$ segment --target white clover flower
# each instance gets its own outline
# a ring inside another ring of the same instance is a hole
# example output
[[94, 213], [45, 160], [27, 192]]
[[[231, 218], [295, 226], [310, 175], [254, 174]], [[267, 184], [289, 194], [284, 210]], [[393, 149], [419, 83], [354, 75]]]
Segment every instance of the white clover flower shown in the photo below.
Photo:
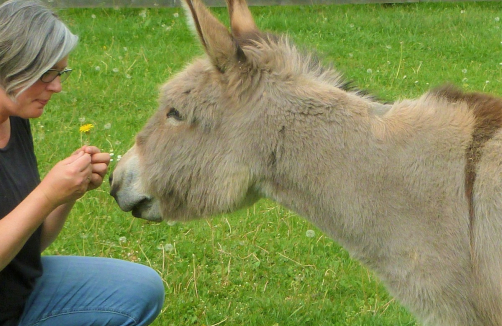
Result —
[[119, 243], [122, 243], [120, 244], [125, 243], [127, 242], [127, 238], [125, 236], [121, 236], [120, 238], [119, 236]]
[[113, 68], [113, 70], [111, 70], [115, 73], [118, 73], [119, 71], [119, 69], [117, 68]]
[[104, 129], [109, 130], [111, 127], [111, 123], [107, 123], [104, 125]]
[[307, 230], [306, 232], [306, 236], [309, 238], [314, 238], [315, 236], [315, 231], [313, 230]]
[[96, 71], [100, 71], [101, 67], [100, 69], [100, 66], [96, 66], [95, 69]]
[[367, 73], [370, 74], [373, 72], [372, 69], [368, 68], [370, 69], [367, 69]]

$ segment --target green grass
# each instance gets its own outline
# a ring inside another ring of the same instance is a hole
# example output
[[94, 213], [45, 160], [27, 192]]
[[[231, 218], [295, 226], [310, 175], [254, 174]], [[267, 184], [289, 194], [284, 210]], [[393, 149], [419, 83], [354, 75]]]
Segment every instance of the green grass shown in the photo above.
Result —
[[[60, 237], [45, 253], [50, 254], [114, 257], [149, 265], [161, 274], [166, 286], [166, 303], [156, 325], [415, 325], [415, 319], [387, 293], [384, 287], [371, 272], [349, 257], [347, 252], [303, 219], [265, 199], [251, 208], [213, 219], [173, 225], [148, 223], [121, 212], [108, 194], [109, 186], [106, 182], [101, 189], [93, 191], [78, 201]], [[501, 95], [502, 51], [501, 2], [476, 3], [316, 6], [294, 7], [252, 7], [258, 25], [264, 29], [287, 33], [304, 49], [316, 49], [321, 58], [337, 67], [358, 86], [386, 101], [418, 96], [430, 88], [449, 81], [467, 90], [481, 90]], [[39, 164], [42, 175], [86, 141], [114, 154], [112, 165], [132, 144], [134, 135], [157, 108], [158, 86], [203, 51], [186, 27], [182, 9], [72, 9], [59, 12], [82, 41], [69, 60], [74, 73], [68, 80], [63, 93], [54, 97], [43, 116], [32, 123]], [[82, 118], [96, 126], [89, 137], [82, 140], [78, 130]], [[223, 21], [228, 22], [225, 8], [213, 10]], [[315, 237], [306, 237], [306, 230], [315, 230]]]

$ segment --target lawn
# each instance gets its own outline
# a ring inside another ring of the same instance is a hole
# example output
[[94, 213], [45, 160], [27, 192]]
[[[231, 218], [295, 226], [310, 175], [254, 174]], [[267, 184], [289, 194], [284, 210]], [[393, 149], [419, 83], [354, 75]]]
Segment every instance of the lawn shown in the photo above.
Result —
[[[149, 265], [159, 272], [165, 282], [166, 300], [162, 313], [154, 324], [158, 326], [179, 325], [416, 325], [414, 318], [394, 300], [371, 271], [349, 257], [346, 251], [313, 226], [293, 213], [267, 200], [233, 214], [181, 224], [149, 223], [120, 211], [108, 193], [110, 186], [106, 182], [101, 189], [93, 191], [78, 201], [60, 237], [45, 254], [113, 257]], [[301, 47], [316, 51], [325, 63], [334, 65], [359, 87], [385, 101], [418, 96], [430, 88], [448, 82], [469, 90], [485, 91], [501, 95], [502, 63], [502, 2], [463, 2], [384, 5], [357, 5], [258, 7], [251, 8], [259, 27], [288, 35]], [[67, 156], [83, 143], [90, 142], [113, 155], [112, 168], [134, 141], [134, 136], [156, 109], [159, 86], [203, 51], [185, 24], [184, 12], [179, 8], [160, 9], [66, 9], [59, 13], [80, 38], [80, 44], [70, 58], [70, 66], [74, 71], [67, 81], [61, 94], [54, 96], [44, 115], [31, 123], [42, 176], [57, 162]], [[216, 15], [227, 24], [228, 20], [225, 8], [213, 8]], [[89, 134], [80, 134], [79, 126], [90, 122], [95, 126]]]

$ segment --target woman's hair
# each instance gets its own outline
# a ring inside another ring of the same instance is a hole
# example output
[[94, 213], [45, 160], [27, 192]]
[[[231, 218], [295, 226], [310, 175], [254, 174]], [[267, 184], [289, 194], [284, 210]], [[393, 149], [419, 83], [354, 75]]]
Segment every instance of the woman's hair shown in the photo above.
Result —
[[36, 0], [10, 0], [0, 5], [0, 85], [8, 95], [12, 97], [17, 96], [32, 85], [49, 69], [64, 58], [74, 49], [78, 41], [78, 37], [70, 32], [68, 28], [54, 12]]

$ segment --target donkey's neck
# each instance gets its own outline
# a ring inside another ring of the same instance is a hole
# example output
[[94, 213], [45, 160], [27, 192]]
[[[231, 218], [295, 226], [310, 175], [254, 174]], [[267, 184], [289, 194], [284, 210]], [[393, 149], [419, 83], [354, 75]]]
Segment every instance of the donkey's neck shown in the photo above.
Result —
[[333, 103], [328, 106], [302, 109], [296, 112], [292, 110], [284, 119], [285, 123], [279, 137], [275, 170], [272, 178], [273, 182], [267, 186], [267, 196], [312, 221], [331, 236], [345, 243], [344, 238], [358, 235], [364, 232], [359, 224], [366, 224], [364, 217], [370, 218], [374, 214], [368, 206], [364, 197], [369, 189], [368, 184], [384, 163], [385, 155], [377, 150], [372, 132], [373, 120], [387, 111], [389, 107], [369, 100], [352, 93], [340, 92], [333, 96]]
[[[419, 244], [406, 242], [411, 232], [424, 232], [423, 237], [415, 237], [425, 239], [429, 236], [417, 223], [431, 223], [431, 227], [437, 227], [435, 219], [446, 203], [456, 203], [455, 212], [451, 212], [451, 217], [463, 215], [465, 207], [463, 193], [454, 187], [437, 190], [437, 184], [463, 185], [464, 153], [461, 146], [447, 144], [448, 151], [433, 154], [428, 148], [441, 143], [440, 129], [431, 124], [407, 127], [407, 123], [395, 122], [409, 107], [416, 115], [420, 115], [420, 101], [412, 105], [398, 104], [407, 107], [395, 114], [395, 110], [352, 94], [335, 97], [332, 105], [323, 109], [316, 108], [317, 115], [290, 114], [284, 119], [287, 123], [280, 133], [275, 165], [268, 182], [263, 188], [265, 195], [308, 219], [345, 247], [355, 256], [377, 270], [385, 264], [385, 256], [391, 247], [390, 240], [402, 242], [400, 250], [413, 252]], [[460, 223], [462, 220], [445, 218], [445, 223]], [[431, 171], [431, 165], [441, 166]], [[441, 170], [448, 165], [450, 170]]]

